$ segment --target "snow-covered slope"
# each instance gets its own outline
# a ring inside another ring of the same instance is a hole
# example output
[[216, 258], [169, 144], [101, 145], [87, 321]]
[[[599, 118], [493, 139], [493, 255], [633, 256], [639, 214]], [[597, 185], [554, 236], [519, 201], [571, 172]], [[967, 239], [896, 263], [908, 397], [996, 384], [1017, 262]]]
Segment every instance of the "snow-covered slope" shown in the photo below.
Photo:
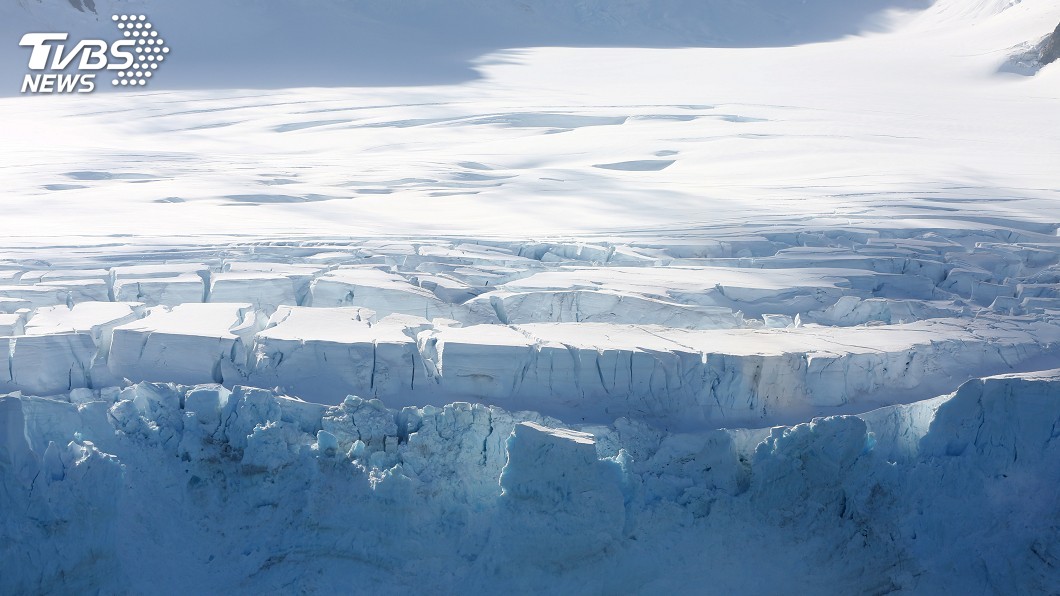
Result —
[[[1060, 8], [1048, 0], [839, 1], [302, 1], [18, 0], [0, 4], [0, 84], [0, 198], [0, 593], [641, 593], [1060, 593], [1060, 459], [1056, 438], [1060, 415], [1060, 65], [1043, 60]], [[28, 55], [13, 42], [30, 30], [111, 35], [113, 12], [147, 12], [173, 50], [145, 93], [106, 90], [78, 97], [14, 97]]]
[[[7, 98], [0, 101], [7, 122], [0, 148], [7, 201], [0, 233], [34, 244], [107, 243], [117, 234], [156, 239], [194, 236], [280, 238], [363, 235], [453, 234], [520, 237], [659, 229], [711, 239], [781, 226], [794, 232], [828, 229], [955, 229], [1026, 222], [1055, 224], [1058, 177], [1052, 156], [1058, 143], [1055, 104], [1060, 76], [1051, 64], [1031, 78], [997, 72], [1022, 43], [1037, 42], [1060, 22], [1060, 8], [1045, 0], [1023, 2], [996, 14], [971, 9], [968, 1], [947, 0], [905, 18], [891, 31], [790, 48], [540, 48], [491, 52], [473, 58], [480, 80], [451, 86], [162, 92], [171, 73], [177, 85], [182, 52], [193, 52], [198, 43], [172, 41], [173, 53], [146, 93], [117, 92], [62, 98]], [[12, 46], [3, 52], [19, 64], [11, 85], [20, 83], [27, 51]], [[194, 67], [241, 83], [223, 59], [217, 67]], [[378, 59], [373, 53], [351, 62], [352, 67]]]
[[[479, 76], [472, 64], [481, 55], [509, 48], [556, 46], [587, 47], [651, 47], [672, 48], [694, 46], [735, 47], [783, 46], [829, 40], [884, 27], [896, 12], [925, 8], [929, 0], [807, 0], [793, 9], [784, 0], [651, 0], [498, 0], [396, 0], [380, 2], [361, 0], [275, 0], [264, 5], [253, 0], [183, 0], [177, 3], [160, 0], [11, 0], [0, 11], [12, 36], [26, 28], [71, 31], [84, 36], [113, 31], [110, 14], [147, 13], [181, 58], [166, 65], [165, 87], [269, 87], [459, 83]], [[17, 73], [26, 61], [10, 60], [5, 65]]]

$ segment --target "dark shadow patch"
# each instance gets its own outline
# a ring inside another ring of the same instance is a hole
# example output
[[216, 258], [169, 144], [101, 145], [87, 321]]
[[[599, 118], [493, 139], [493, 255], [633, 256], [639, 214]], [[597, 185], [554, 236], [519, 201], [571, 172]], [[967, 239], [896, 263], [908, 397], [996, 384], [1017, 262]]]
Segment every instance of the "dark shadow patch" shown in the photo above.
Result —
[[487, 182], [514, 178], [517, 176], [511, 175], [488, 175], [469, 172], [457, 172], [452, 177], [452, 179], [464, 182]]
[[186, 131], [208, 130], [211, 129], [223, 128], [242, 123], [242, 121], [237, 121], [233, 122], [223, 122], [204, 124], [177, 130]]
[[[505, 49], [545, 47], [606, 48], [783, 47], [828, 41], [879, 29], [885, 24], [878, 16], [889, 10], [916, 10], [928, 7], [932, 0], [746, 0], [739, 2], [698, 2], [687, 0], [655, 0], [648, 2], [513, 0], [490, 2], [307, 2], [303, 0], [277, 0], [264, 7], [249, 1], [184, 0], [151, 3], [151, 16], [174, 49], [173, 58], [152, 83], [151, 89], [273, 89], [299, 87], [450, 85], [480, 79], [484, 55], [501, 62]], [[72, 39], [89, 39], [113, 30], [110, 23], [82, 17], [81, 10], [91, 11], [93, 0], [71, 0], [49, 3], [13, 23], [16, 30], [30, 30], [38, 19], [72, 23], [68, 32]], [[25, 61], [12, 61], [5, 72], [18, 81], [24, 73]], [[8, 95], [16, 93], [18, 86], [8, 86]]]
[[442, 123], [457, 120], [453, 118], [424, 118], [420, 119], [409, 119], [383, 122], [359, 124], [350, 126], [349, 128], [409, 128]]
[[438, 184], [439, 180], [422, 178], [402, 178], [404, 179], [377, 181], [372, 182], [362, 181], [349, 181], [340, 186], [347, 187], [359, 187], [363, 186], [372, 187], [386, 186], [390, 187], [405, 186], [418, 186]]
[[736, 115], [724, 114], [726, 115], [721, 115], [713, 116], [726, 122], [739, 123], [768, 122], [768, 119], [759, 118]]
[[644, 172], [649, 171], [660, 171], [672, 165], [677, 160], [633, 160], [629, 161], [604, 164], [596, 164], [592, 167], [603, 169], [611, 170]]
[[479, 191], [436, 191], [428, 193], [430, 197], [447, 197], [456, 196], [471, 195], [475, 195], [479, 194]]
[[238, 195], [226, 195], [224, 198], [233, 203], [238, 204], [252, 204], [256, 205], [269, 204], [287, 204], [298, 203], [317, 202], [340, 199], [345, 197], [312, 194], [303, 196], [274, 194], [242, 194]]
[[291, 132], [308, 129], [339, 124], [345, 124], [351, 122], [351, 120], [324, 120], [320, 121], [315, 121], [294, 123], [290, 123], [277, 126], [273, 128], [273, 131], [280, 133]]
[[157, 176], [139, 173], [120, 173], [97, 171], [75, 171], [64, 173], [68, 177], [76, 180], [89, 181], [116, 180], [143, 181], [158, 180]]
[[661, 121], [665, 121], [688, 122], [703, 117], [698, 115], [640, 115], [630, 117], [631, 120]]
[[465, 162], [460, 162], [456, 165], [467, 169], [484, 170], [492, 170], [493, 168], [489, 166], [476, 162], [472, 162], [469, 161]]
[[484, 125], [500, 125], [515, 128], [552, 128], [573, 129], [594, 126], [602, 126], [623, 125], [629, 117], [623, 116], [595, 116], [558, 113], [529, 113], [513, 113], [492, 115], [465, 119], [457, 124]]

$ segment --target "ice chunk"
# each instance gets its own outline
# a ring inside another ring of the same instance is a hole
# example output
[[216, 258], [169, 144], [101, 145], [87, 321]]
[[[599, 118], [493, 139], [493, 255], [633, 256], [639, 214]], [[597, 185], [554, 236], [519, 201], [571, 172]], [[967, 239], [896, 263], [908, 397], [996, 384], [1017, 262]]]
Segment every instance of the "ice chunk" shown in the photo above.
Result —
[[43, 288], [59, 288], [67, 291], [67, 303], [75, 303], [93, 301], [105, 301], [109, 300], [110, 285], [105, 281], [96, 279], [90, 280], [75, 280], [43, 281], [37, 286]]
[[74, 388], [69, 393], [68, 400], [69, 398], [70, 403], [77, 405], [98, 401], [101, 399], [94, 390], [87, 388]]
[[770, 329], [793, 327], [795, 326], [793, 318], [787, 315], [775, 314], [763, 314], [763, 319], [765, 328]]
[[26, 335], [45, 335], [59, 333], [68, 333], [85, 332], [90, 333], [105, 354], [109, 350], [111, 337], [114, 327], [141, 318], [146, 313], [140, 303], [105, 302], [81, 302], [70, 307], [62, 306], [38, 308], [26, 325], [25, 331]]
[[461, 304], [484, 292], [484, 288], [473, 287], [464, 282], [445, 275], [425, 274], [418, 274], [410, 277], [410, 281], [420, 287], [429, 290], [438, 298], [444, 302], [452, 304]]
[[864, 421], [851, 415], [818, 419], [789, 428], [776, 427], [757, 448], [754, 455], [751, 495], [760, 509], [782, 524], [807, 523], [806, 508], [815, 516], [842, 517], [848, 496], [844, 489], [844, 482], [851, 477], [860, 457], [873, 447]]
[[232, 448], [241, 451], [246, 448], [251, 437], [259, 427], [264, 427], [272, 423], [279, 422], [282, 418], [282, 412], [276, 398], [271, 392], [256, 388], [240, 386], [236, 385], [222, 410], [220, 435], [228, 441]]
[[187, 275], [192, 275], [200, 278], [208, 274], [210, 267], [201, 263], [174, 263], [170, 264], [153, 264], [120, 266], [112, 268], [112, 273], [115, 280], [160, 278], [181, 277]]
[[30, 448], [37, 454], [43, 454], [49, 443], [54, 442], [64, 445], [75, 438], [75, 434], [83, 424], [78, 407], [70, 403], [56, 399], [26, 398], [22, 397], [22, 408], [25, 419], [25, 435], [29, 441]]
[[371, 309], [380, 317], [394, 313], [420, 316], [429, 320], [438, 316], [454, 318], [453, 313], [461, 311], [443, 302], [428, 290], [413, 285], [400, 276], [372, 268], [345, 268], [332, 271], [314, 280], [311, 286], [312, 306], [319, 307], [356, 306]]
[[24, 284], [31, 283], [38, 284], [44, 282], [54, 282], [62, 280], [92, 280], [104, 282], [109, 282], [111, 277], [111, 272], [105, 269], [43, 269], [41, 270], [33, 270], [24, 272], [19, 278], [19, 282]]
[[863, 280], [868, 286], [876, 279], [875, 275], [862, 270], [809, 268], [770, 269], [688, 266], [672, 267], [567, 267], [539, 273], [506, 283], [498, 289], [510, 292], [542, 291], [569, 292], [577, 290], [602, 291], [691, 306], [726, 307], [756, 316], [769, 312], [793, 315], [799, 312], [816, 309], [839, 298], [854, 280]]
[[115, 300], [131, 302], [141, 302], [149, 306], [163, 305], [168, 306], [176, 306], [187, 303], [197, 303], [203, 301], [205, 287], [203, 280], [200, 276], [193, 274], [186, 274], [170, 277], [125, 277], [117, 278], [114, 283]]
[[944, 303], [907, 300], [894, 300], [879, 298], [861, 299], [855, 296], [843, 296], [834, 304], [812, 314], [813, 319], [823, 324], [838, 325], [857, 325], [875, 321], [889, 324], [896, 323], [906, 323], [929, 318], [953, 317], [960, 314], [960, 310]]
[[13, 298], [4, 296], [0, 292], [0, 313], [9, 314], [14, 314], [21, 310], [31, 311], [34, 305], [32, 300], [21, 298]]
[[305, 299], [308, 289], [309, 278], [305, 276], [300, 277], [268, 272], [248, 272], [240, 271], [216, 273], [211, 276], [211, 285], [209, 295], [209, 302], [250, 302], [257, 309], [269, 314], [273, 313], [280, 305], [294, 306], [302, 303]]
[[[67, 392], [74, 388], [91, 386], [90, 373], [97, 350], [95, 341], [90, 333], [57, 333], [49, 335], [23, 336], [10, 339], [10, 380], [7, 386], [34, 395], [51, 395]], [[0, 388], [4, 385], [0, 376]]]
[[0, 285], [0, 300], [9, 305], [10, 310], [25, 308], [34, 308], [57, 305], [65, 305], [72, 301], [71, 293], [65, 287], [44, 285], [8, 286]]
[[319, 453], [327, 457], [334, 457], [338, 451], [338, 442], [335, 435], [321, 429], [317, 434], [317, 439], [316, 448]]
[[0, 475], [10, 474], [27, 488], [38, 470], [38, 461], [29, 444], [26, 434], [26, 428], [21, 399], [17, 397], [0, 397]]
[[367, 396], [388, 395], [411, 390], [418, 365], [418, 352], [413, 338], [416, 326], [427, 323], [421, 319], [406, 321], [395, 318], [386, 318], [372, 326], [366, 321], [373, 316], [371, 310], [356, 308], [310, 308], [281, 306], [272, 317], [266, 329], [255, 337], [252, 377], [254, 384], [283, 387], [285, 391], [327, 403], [339, 403], [349, 393]]
[[305, 440], [298, 431], [289, 425], [283, 424], [277, 421], [268, 421], [261, 424], [256, 425], [247, 437], [241, 461], [242, 469], [244, 474], [266, 473], [275, 473], [276, 469], [292, 464], [295, 460], [294, 455], [298, 453], [305, 444]]
[[[641, 465], [644, 496], [645, 501], [666, 500], [680, 503], [696, 517], [705, 517], [717, 499], [740, 494], [747, 489], [750, 478], [750, 468], [741, 459], [732, 431], [716, 430], [702, 433], [665, 435], [646, 463]], [[636, 446], [627, 440], [623, 442], [627, 450], [636, 450]]]
[[1036, 373], [998, 376], [968, 381], [951, 398], [939, 405], [928, 432], [919, 444], [922, 453], [938, 456], [977, 458], [976, 466], [987, 474], [1002, 475], [1020, 459], [1025, 464], [1034, 464], [1055, 450], [1054, 442], [1060, 418], [1060, 370], [1049, 370]]
[[[101, 302], [81, 302], [70, 307], [64, 306], [44, 307], [37, 309], [33, 316], [26, 325], [25, 332], [26, 336], [69, 336], [79, 334], [87, 334], [96, 348], [95, 356], [81, 363], [87, 370], [91, 384], [96, 385], [113, 383], [114, 379], [109, 378], [106, 360], [110, 347], [113, 329], [118, 325], [140, 318], [143, 314], [142, 305], [125, 303]], [[69, 389], [82, 386], [71, 379]], [[23, 343], [31, 341], [43, 341], [25, 339]], [[18, 348], [16, 340], [16, 352]]]
[[188, 391], [185, 397], [184, 411], [194, 416], [197, 422], [207, 428], [210, 433], [214, 432], [218, 427], [221, 413], [227, 404], [231, 392], [222, 386], [210, 385], [196, 387]]
[[540, 565], [564, 568], [605, 549], [620, 538], [625, 522], [625, 496], [622, 489], [622, 469], [616, 461], [597, 459], [594, 436], [587, 434], [543, 426], [532, 422], [524, 422], [516, 425], [507, 443], [508, 461], [501, 474], [501, 517], [497, 521], [499, 533], [508, 540], [501, 540], [509, 550], [500, 556], [514, 560], [531, 560]]
[[486, 325], [438, 329], [420, 334], [419, 342], [428, 376], [416, 384], [422, 389], [430, 379], [446, 395], [476, 396], [515, 409], [531, 408], [551, 414], [605, 421], [619, 416], [648, 417], [679, 425], [732, 423], [783, 419], [873, 399], [882, 392], [942, 392], [952, 375], [960, 379], [982, 370], [1007, 370], [1011, 364], [1044, 353], [1048, 338], [1060, 337], [1060, 329], [1045, 323], [1032, 334], [984, 321], [969, 328], [955, 320], [886, 326], [830, 328], [807, 326], [778, 329], [689, 330], [644, 326], [589, 323], [569, 324]]
[[114, 330], [108, 365], [113, 374], [133, 380], [169, 381], [190, 384], [230, 381], [238, 379], [245, 371], [251, 338], [258, 327], [258, 319], [250, 304], [182, 304], [174, 308], [156, 307], [144, 319], [119, 326]]
[[370, 453], [384, 450], [386, 438], [396, 436], [398, 430], [394, 412], [387, 409], [380, 400], [365, 400], [358, 397], [349, 396], [339, 405], [328, 409], [322, 418], [322, 428], [335, 437], [336, 445], [344, 452], [349, 452], [358, 440], [362, 445], [359, 451]]
[[24, 311], [10, 314], [0, 314], [0, 336], [15, 335], [20, 335], [24, 333], [26, 319], [28, 312]]
[[455, 395], [462, 394], [493, 399], [500, 399], [512, 396], [518, 388], [522, 372], [534, 356], [533, 341], [517, 330], [510, 327], [497, 325], [481, 325], [461, 328], [451, 327], [423, 334], [418, 339], [421, 351], [427, 361], [428, 369], [442, 385], [444, 390]]
[[484, 307], [487, 303], [495, 312], [500, 322], [507, 324], [543, 322], [585, 322], [651, 324], [693, 329], [730, 328], [738, 326], [731, 308], [682, 304], [620, 292], [580, 290], [555, 290], [551, 291], [521, 292], [495, 291], [477, 297], [467, 305], [474, 310], [480, 302]]

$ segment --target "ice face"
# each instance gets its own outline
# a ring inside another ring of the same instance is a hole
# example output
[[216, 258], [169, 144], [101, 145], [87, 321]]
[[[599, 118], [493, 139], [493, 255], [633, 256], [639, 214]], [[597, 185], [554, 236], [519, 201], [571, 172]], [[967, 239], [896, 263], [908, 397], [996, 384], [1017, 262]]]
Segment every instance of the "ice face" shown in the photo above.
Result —
[[250, 304], [212, 304], [190, 303], [171, 308], [157, 307], [141, 320], [122, 325], [114, 329], [110, 353], [107, 360], [110, 371], [119, 378], [150, 379], [191, 383], [208, 382], [221, 382], [226, 374], [231, 378], [238, 378], [237, 364], [247, 362], [247, 341], [253, 334], [258, 324], [258, 319]]
[[[271, 262], [114, 267], [105, 277], [112, 280], [107, 294], [120, 298], [123, 279], [168, 283], [180, 274], [223, 291], [172, 307], [98, 300], [17, 310], [4, 319], [10, 331], [2, 388], [44, 395], [112, 384], [122, 379], [274, 386], [312, 401], [336, 405], [349, 393], [384, 399], [391, 405], [441, 404], [454, 399], [474, 399], [566, 418], [605, 423], [626, 415], [674, 429], [795, 422], [810, 416], [863, 411], [874, 406], [929, 397], [977, 374], [1009, 371], [1053, 354], [1060, 331], [1051, 313], [1053, 261], [1012, 244], [1006, 260], [1021, 263], [1005, 280], [983, 271], [975, 277], [1005, 288], [1009, 303], [991, 293], [992, 309], [974, 306], [976, 287], [963, 285], [965, 268], [935, 263], [950, 273], [925, 277], [923, 266], [901, 275], [869, 258], [864, 265], [886, 269], [851, 270], [851, 251], [818, 251], [844, 267], [802, 268], [807, 249], [773, 260], [798, 261], [797, 268], [658, 266], [653, 260], [632, 268], [624, 258], [617, 266], [528, 263], [524, 255], [593, 258], [650, 251], [656, 257], [687, 254], [685, 245], [587, 247], [513, 242], [491, 247], [433, 241], [412, 249], [362, 245], [376, 257], [401, 260], [402, 265], [356, 266]], [[476, 291], [450, 295], [451, 303], [419, 285], [421, 270], [439, 271]], [[997, 244], [960, 250], [944, 243], [937, 248], [956, 263], [986, 261], [1003, 252]], [[340, 306], [298, 306], [333, 291]], [[901, 277], [930, 285], [931, 291], [908, 290]], [[876, 251], [876, 242], [854, 249]], [[43, 275], [27, 271], [32, 284]], [[227, 295], [244, 302], [218, 302]], [[492, 257], [504, 265], [484, 265]]]
[[295, 393], [312, 396], [318, 400], [338, 403], [349, 391], [371, 396], [396, 394], [413, 390], [416, 371], [422, 366], [415, 342], [415, 321], [410, 321], [413, 330], [402, 321], [385, 317], [372, 326], [368, 321], [375, 318], [374, 311], [358, 308], [314, 308], [282, 307], [270, 321], [266, 329], [255, 336], [252, 363], [247, 374], [256, 382], [271, 386], [282, 386]]
[[[5, 534], [31, 550], [0, 549], [0, 556], [33, 573], [0, 574], [0, 592], [149, 589], [160, 580], [202, 591], [243, 586], [250, 575], [284, 586], [312, 571], [311, 592], [353, 585], [405, 590], [431, 583], [444, 592], [497, 589], [576, 592], [588, 582], [603, 582], [605, 592], [676, 590], [711, 583], [733, 591], [791, 589], [814, 593], [882, 588], [910, 591], [976, 590], [994, 576], [1024, 592], [1048, 591], [1055, 529], [1035, 521], [1055, 516], [1057, 371], [977, 379], [984, 373], [1043, 368], [1055, 360], [1060, 331], [1053, 309], [1056, 263], [1015, 243], [955, 245], [916, 238], [891, 243], [924, 250], [898, 274], [894, 260], [851, 256], [885, 250], [868, 241], [848, 250], [818, 250], [809, 269], [805, 249], [752, 266], [658, 262], [702, 258], [686, 243], [571, 244], [512, 241], [479, 246], [438, 239], [416, 245], [375, 243], [315, 247], [288, 263], [232, 261], [106, 271], [107, 299], [43, 305], [12, 298], [0, 369], [0, 398], [0, 511], [29, 512], [1, 517]], [[121, 302], [122, 279], [167, 283], [180, 276], [220, 291], [174, 306]], [[339, 278], [353, 296], [332, 307], [313, 303], [314, 281]], [[1004, 275], [963, 266], [989, 262], [1001, 252]], [[779, 236], [739, 249], [773, 251], [787, 239]], [[339, 267], [364, 258], [378, 263], [328, 278]], [[25, 272], [10, 281], [36, 288], [40, 274]], [[981, 297], [983, 283], [1005, 289]]]
[[[333, 579], [366, 572], [367, 566], [394, 564], [412, 554], [449, 562], [447, 575], [425, 566], [408, 567], [396, 582], [404, 587], [431, 580], [442, 586], [541, 585], [574, 589], [588, 572], [622, 582], [684, 582], [702, 580], [704, 558], [738, 566], [708, 574], [734, 586], [743, 571], [732, 545], [749, 542], [775, 556], [797, 546], [814, 561], [813, 570], [791, 566], [782, 581], [805, 587], [891, 582], [911, 590], [977, 586], [989, 574], [1030, 592], [1047, 587], [1053, 578], [1046, 565], [1014, 554], [1030, 547], [1048, 555], [1057, 528], [1032, 522], [1055, 514], [1055, 486], [1060, 465], [1051, 430], [1060, 420], [1060, 370], [971, 380], [956, 393], [916, 404], [756, 431], [721, 430], [704, 433], [662, 433], [627, 423], [579, 431], [553, 420], [465, 403], [394, 410], [377, 401], [350, 397], [338, 407], [315, 406], [258, 389], [144, 384], [78, 397], [79, 405], [36, 397], [0, 397], [0, 468], [5, 511], [15, 504], [34, 512], [32, 519], [6, 517], [5, 533], [23, 537], [18, 556], [38, 572], [0, 575], [5, 592], [83, 584], [145, 586], [177, 558], [187, 572], [182, 585], [229, 585], [256, 568], [275, 578], [304, 573], [305, 564]], [[330, 546], [327, 559], [284, 561], [280, 554], [324, 541]], [[286, 519], [283, 532], [242, 522], [265, 506]], [[247, 553], [240, 565], [212, 564], [207, 555], [240, 545]], [[916, 555], [917, 575], [894, 575], [891, 560]], [[813, 542], [837, 540], [858, 533], [858, 543], [836, 551]], [[175, 490], [184, 496], [157, 515], [157, 500]], [[75, 569], [92, 556], [103, 557], [90, 574]], [[979, 558], [968, 555], [984, 547], [1010, 558]], [[1032, 506], [1006, 491], [1029, 490]], [[996, 523], [1012, 528], [1002, 535], [991, 529]], [[174, 540], [190, 548], [174, 556]], [[336, 506], [340, 494], [356, 504]], [[15, 556], [7, 541], [4, 558]], [[683, 553], [666, 554], [677, 543]], [[468, 556], [482, 562], [467, 568]]]
[[328, 307], [356, 305], [371, 309], [379, 316], [394, 314], [406, 314], [432, 318], [446, 315], [452, 309], [428, 291], [412, 285], [402, 277], [372, 268], [339, 269], [326, 274], [313, 282], [311, 288], [311, 298], [313, 306]]

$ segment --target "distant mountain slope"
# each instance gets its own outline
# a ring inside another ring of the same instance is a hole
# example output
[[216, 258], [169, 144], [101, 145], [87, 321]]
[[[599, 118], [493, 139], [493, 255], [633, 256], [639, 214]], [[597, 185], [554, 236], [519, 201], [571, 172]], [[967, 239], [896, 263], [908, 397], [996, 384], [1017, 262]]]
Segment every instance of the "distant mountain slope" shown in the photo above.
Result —
[[[68, 31], [75, 38], [116, 36], [110, 14], [147, 13], [177, 53], [151, 88], [276, 88], [318, 86], [391, 86], [449, 84], [478, 79], [477, 63], [481, 57], [503, 49], [535, 47], [634, 47], [657, 48], [708, 47], [783, 47], [824, 42], [893, 29], [898, 22], [965, 36], [975, 28], [977, 35], [1000, 30], [987, 22], [999, 22], [1012, 33], [1028, 29], [1018, 19], [1030, 13], [1040, 14], [1050, 24], [1056, 21], [1050, 0], [755, 0], [404, 0], [276, 0], [266, 3], [249, 0], [10, 0], [0, 5], [0, 38], [8, 40], [0, 51], [0, 81], [0, 93], [14, 93], [25, 69], [28, 51], [15, 44], [27, 31]], [[1028, 51], [1047, 30], [1010, 35], [1007, 47]], [[1059, 53], [1055, 40], [1043, 57]]]
[[109, 16], [116, 13], [147, 13], [181, 57], [166, 69], [165, 86], [248, 86], [261, 87], [452, 83], [477, 77], [470, 63], [478, 56], [503, 48], [554, 46], [595, 47], [774, 47], [825, 41], [885, 27], [887, 11], [923, 9], [930, 0], [803, 0], [751, 0], [740, 2], [729, 0], [508, 0], [497, 2], [482, 0], [404, 0], [383, 2], [363, 0], [281, 0], [265, 4], [248, 0], [183, 0], [177, 3], [152, 0], [16, 0], [0, 7], [0, 32], [7, 42], [0, 57], [5, 72], [23, 72], [26, 51], [15, 47], [19, 34], [36, 29], [69, 31], [75, 36], [115, 35]]

